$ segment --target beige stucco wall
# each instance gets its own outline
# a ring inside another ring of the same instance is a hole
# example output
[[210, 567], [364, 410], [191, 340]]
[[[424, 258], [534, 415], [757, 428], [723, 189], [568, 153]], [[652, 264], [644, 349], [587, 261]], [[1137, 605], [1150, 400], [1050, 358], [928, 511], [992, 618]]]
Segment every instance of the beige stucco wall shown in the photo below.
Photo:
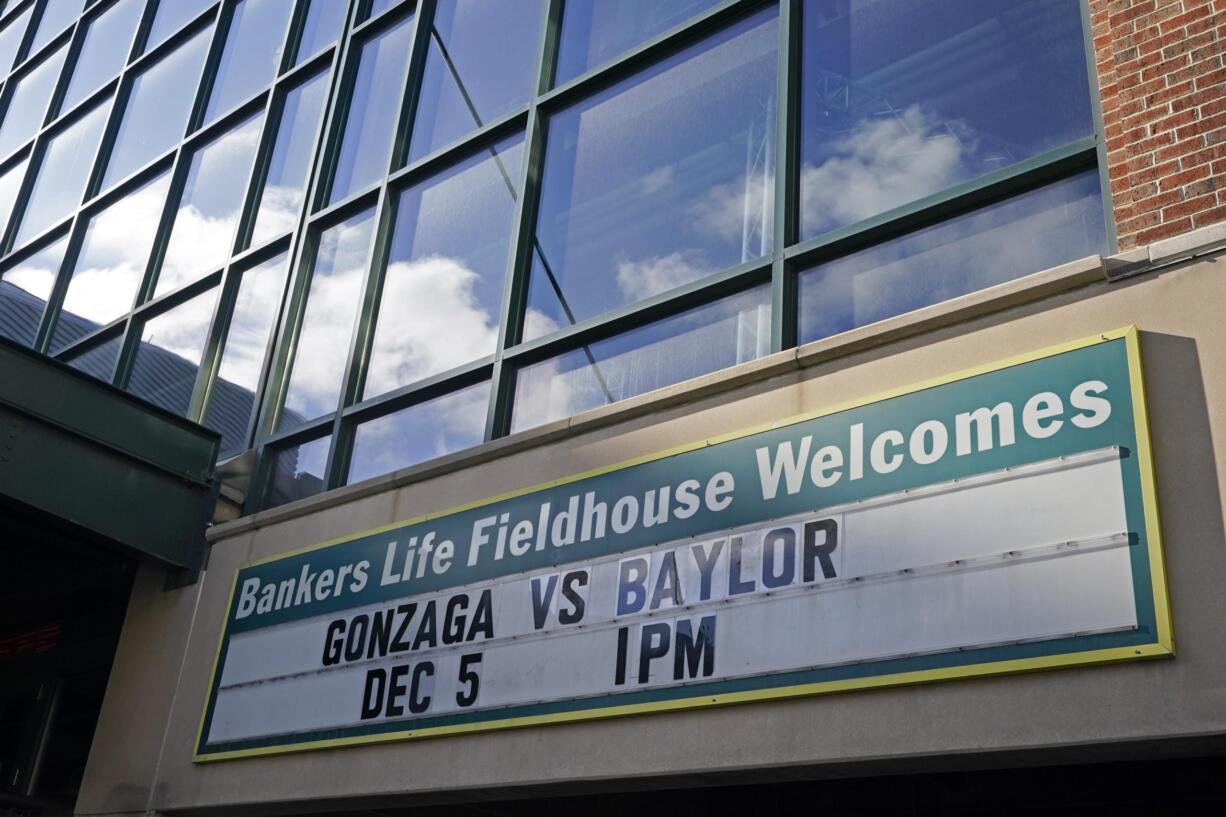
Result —
[[[768, 362], [736, 379], [737, 387], [684, 402], [685, 388], [629, 420], [556, 429], [552, 439], [461, 469], [402, 486], [390, 478], [369, 494], [311, 512], [288, 509], [221, 528], [200, 583], [167, 593], [154, 573], [142, 576], [132, 601], [77, 810], [79, 814], [108, 814], [262, 804], [256, 811], [340, 807], [347, 799], [386, 796], [407, 803], [427, 793], [720, 772], [845, 764], [906, 761], [910, 768], [937, 768], [941, 757], [986, 758], [999, 751], [1022, 763], [1037, 750], [1096, 744], [1143, 746], [1174, 737], [1226, 736], [1226, 540], [1223, 516], [1226, 443], [1226, 256], [1200, 258], [1110, 284], [1095, 270], [1063, 275], [1070, 292], [1033, 291], [1029, 303], [1014, 294], [975, 308], [995, 312], [940, 328], [941, 319], [910, 326], [914, 334], [840, 356], [837, 343]], [[193, 765], [192, 750], [234, 571], [248, 561], [803, 411], [808, 411], [1129, 324], [1140, 327], [1178, 656], [1170, 659], [742, 705], [713, 709]]]

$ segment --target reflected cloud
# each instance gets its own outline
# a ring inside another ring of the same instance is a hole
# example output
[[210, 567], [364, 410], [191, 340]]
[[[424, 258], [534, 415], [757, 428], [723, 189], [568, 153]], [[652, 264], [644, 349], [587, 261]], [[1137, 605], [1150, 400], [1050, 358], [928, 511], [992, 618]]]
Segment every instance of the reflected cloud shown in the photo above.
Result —
[[299, 414], [304, 419], [311, 419], [336, 409], [340, 382], [349, 349], [358, 299], [362, 286], [365, 261], [363, 256], [360, 266], [347, 266], [327, 276], [316, 275], [313, 280], [301, 334], [298, 341], [290, 384], [285, 401], [286, 408]]
[[295, 228], [304, 195], [300, 186], [278, 185], [265, 187], [263, 192], [256, 222], [253, 230], [251, 246], [258, 246], [274, 238], [290, 232]]
[[763, 174], [743, 175], [734, 182], [714, 186], [690, 208], [690, 215], [694, 225], [700, 233], [729, 242], [742, 244], [741, 263], [766, 254], [770, 251], [773, 226], [773, 166], [766, 168]]
[[709, 264], [701, 251], [688, 249], [635, 261], [624, 259], [617, 260], [616, 277], [618, 288], [627, 302], [638, 301], [672, 289], [716, 272]]
[[473, 289], [481, 277], [456, 258], [430, 256], [416, 261], [391, 263], [388, 267], [367, 380], [366, 396], [373, 396], [493, 353], [497, 343], [498, 319], [480, 305]]
[[814, 234], [858, 221], [948, 187], [963, 175], [960, 170], [965, 154], [974, 152], [948, 129], [952, 125], [926, 115], [919, 106], [911, 106], [900, 114], [859, 123], [851, 133], [827, 146], [831, 156], [819, 165], [806, 164], [801, 171], [801, 207], [804, 234]]

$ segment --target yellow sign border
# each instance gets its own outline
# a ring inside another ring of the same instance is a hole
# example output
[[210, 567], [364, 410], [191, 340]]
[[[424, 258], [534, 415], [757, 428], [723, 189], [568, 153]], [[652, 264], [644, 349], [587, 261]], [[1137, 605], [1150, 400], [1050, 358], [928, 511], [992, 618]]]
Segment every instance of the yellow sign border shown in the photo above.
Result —
[[[776, 700], [854, 690], [877, 688], [1150, 658], [1173, 656], [1175, 650], [1161, 538], [1138, 330], [1132, 325], [885, 391], [851, 401], [725, 434], [538, 484], [384, 526], [248, 562], [236, 570], [225, 609], [226, 620], [219, 638], [193, 750], [193, 762], [199, 763], [357, 745], [363, 745], [567, 722], [594, 720], [663, 711], [686, 710], [754, 701]], [[494, 503], [736, 439], [857, 408], [897, 397], [1118, 339], [1125, 340], [1155, 617], [1155, 643], [1037, 657], [764, 689], [503, 719], [203, 754], [199, 752], [212, 691], [229, 627], [229, 615], [241, 570]]]

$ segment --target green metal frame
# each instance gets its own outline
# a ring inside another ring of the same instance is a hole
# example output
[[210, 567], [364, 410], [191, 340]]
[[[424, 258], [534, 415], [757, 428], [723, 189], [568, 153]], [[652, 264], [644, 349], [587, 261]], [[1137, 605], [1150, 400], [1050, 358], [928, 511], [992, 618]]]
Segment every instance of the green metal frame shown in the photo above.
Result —
[[[341, 34], [333, 45], [293, 65], [311, 0], [297, 0], [289, 19], [281, 65], [272, 86], [201, 126], [237, 0], [217, 0], [152, 50], [144, 51], [159, 3], [175, 0], [147, 0], [123, 71], [69, 111], [59, 111], [89, 23], [112, 6], [113, 0], [92, 3], [72, 26], [32, 54], [27, 54], [46, 0], [25, 0], [6, 9], [0, 24], [35, 6], [11, 75], [0, 84], [0, 111], [8, 97], [12, 80], [58, 46], [68, 45], [68, 55], [43, 126], [31, 142], [0, 162], [0, 174], [27, 159], [37, 166], [50, 138], [98, 104], [113, 103], [82, 206], [20, 247], [14, 247], [16, 230], [36, 174], [27, 171], [6, 232], [0, 239], [0, 270], [68, 236], [67, 249], [34, 345], [45, 354], [90, 217], [167, 170], [173, 180], [134, 309], [58, 354], [68, 359], [121, 336], [123, 341], [112, 382], [127, 384], [144, 322], [215, 286], [220, 290], [188, 417], [200, 421], [208, 404], [243, 272], [282, 253], [288, 254], [289, 275], [280, 311], [268, 344], [246, 442], [258, 452], [246, 511], [262, 508], [276, 453], [306, 442], [330, 438], [324, 488], [344, 485], [357, 424], [482, 381], [492, 383], [484, 439], [509, 434], [516, 371], [524, 366], [754, 287], [771, 285], [771, 350], [789, 349], [797, 343], [796, 281], [800, 270], [1091, 168], [1099, 169], [1109, 245], [1115, 243], [1087, 1], [1080, 0], [1095, 135], [813, 239], [800, 240], [799, 211], [802, 0], [728, 0], [561, 85], [554, 86], [564, 0], [545, 0], [534, 94], [524, 106], [409, 164], [406, 160], [437, 0], [399, 3], [372, 17], [370, 0], [348, 0]], [[779, 32], [772, 254], [628, 306], [577, 322], [547, 336], [521, 343], [549, 115], [705, 38], [709, 34], [769, 6], [778, 9]], [[496, 348], [493, 354], [376, 397], [362, 398], [400, 192], [515, 134], [523, 134], [524, 159], [517, 190]], [[285, 430], [276, 427], [297, 346], [321, 231], [363, 212], [375, 213], [370, 255], [335, 411]], [[157, 298], [151, 297], [192, 157], [197, 149], [254, 115], [263, 115], [263, 128], [230, 261], [192, 284]], [[382, 179], [336, 203], [327, 203], [363, 44], [411, 16], [413, 20], [406, 81], [397, 112], [391, 162]], [[211, 43], [186, 133], [180, 143], [104, 191], [101, 183], [135, 76], [209, 26]], [[328, 90], [304, 198], [294, 229], [258, 246], [250, 246], [257, 207], [282, 118], [286, 93], [322, 72], [328, 72]]]

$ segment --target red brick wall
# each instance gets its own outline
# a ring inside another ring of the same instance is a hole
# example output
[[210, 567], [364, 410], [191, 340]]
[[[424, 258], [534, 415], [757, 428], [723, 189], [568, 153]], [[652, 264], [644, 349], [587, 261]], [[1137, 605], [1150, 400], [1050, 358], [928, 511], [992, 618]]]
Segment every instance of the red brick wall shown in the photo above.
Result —
[[1090, 0], [1093, 40], [1101, 93], [1110, 184], [1121, 251], [1226, 219], [1226, 0]]

